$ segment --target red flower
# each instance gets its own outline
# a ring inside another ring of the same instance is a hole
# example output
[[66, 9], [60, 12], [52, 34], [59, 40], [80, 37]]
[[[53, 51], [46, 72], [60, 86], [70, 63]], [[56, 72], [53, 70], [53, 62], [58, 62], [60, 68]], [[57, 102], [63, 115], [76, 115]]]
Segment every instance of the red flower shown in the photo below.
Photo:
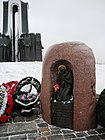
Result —
[[11, 113], [13, 106], [12, 105], [6, 109], [6, 111], [8, 114], [12, 114]]
[[3, 123], [10, 119], [11, 117], [11, 115], [7, 116], [6, 117], [6, 113], [9, 114], [11, 114], [12, 108], [13, 110], [14, 101], [12, 95], [15, 91], [17, 84], [18, 86], [18, 81], [12, 81], [10, 82], [1, 84], [6, 87], [7, 95], [7, 105], [5, 110], [4, 115], [0, 116], [0, 122], [4, 122]]
[[3, 83], [2, 85], [6, 87], [7, 92], [12, 95], [13, 94], [15, 90], [17, 85], [18, 85], [18, 81], [10, 81], [12, 82]]
[[55, 84], [54, 87], [54, 91], [57, 92], [59, 90], [60, 86], [59, 84]]
[[[14, 102], [13, 103], [13, 98], [11, 97], [8, 98], [8, 104], [7, 102], [8, 105], [6, 109], [6, 111], [9, 115], [10, 114], [13, 108]], [[8, 108], [8, 106], [9, 106], [9, 107]]]
[[4, 122], [3, 123], [10, 119], [10, 116], [2, 115], [0, 118], [0, 122]]
[[11, 105], [13, 102], [13, 98], [12, 97], [8, 97], [8, 105]]

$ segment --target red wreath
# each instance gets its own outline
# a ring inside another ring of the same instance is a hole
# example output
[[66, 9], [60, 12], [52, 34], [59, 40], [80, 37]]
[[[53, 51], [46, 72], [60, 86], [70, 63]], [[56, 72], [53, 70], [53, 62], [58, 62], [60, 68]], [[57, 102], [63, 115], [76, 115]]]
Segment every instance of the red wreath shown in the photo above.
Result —
[[3, 115], [0, 116], [0, 122], [4, 123], [5, 122], [11, 118], [11, 113], [13, 108], [14, 102], [13, 97], [12, 96], [15, 91], [17, 84], [18, 86], [18, 81], [12, 81], [10, 82], [1, 84], [5, 87], [6, 87], [7, 95], [7, 103], [5, 111], [3, 114]]

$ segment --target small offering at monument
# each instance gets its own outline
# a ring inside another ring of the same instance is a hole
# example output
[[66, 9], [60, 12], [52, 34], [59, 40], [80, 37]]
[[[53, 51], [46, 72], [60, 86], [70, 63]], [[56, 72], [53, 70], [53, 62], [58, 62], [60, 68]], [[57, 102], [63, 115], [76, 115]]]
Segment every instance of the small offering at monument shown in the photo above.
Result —
[[7, 122], [11, 117], [11, 114], [13, 110], [14, 105], [14, 101], [12, 96], [15, 90], [18, 83], [18, 81], [13, 81], [5, 83], [4, 82], [1, 86], [0, 84], [0, 122], [3, 123]]
[[15, 105], [14, 109], [16, 112], [19, 108], [21, 110], [21, 114], [24, 115], [28, 115], [29, 112], [31, 114], [33, 110], [34, 105], [35, 106], [36, 106], [40, 107], [39, 106], [40, 101], [39, 100], [40, 94], [39, 94], [41, 86], [39, 81], [36, 79], [32, 77], [27, 77], [23, 79], [18, 83], [18, 84], [16, 88], [16, 90], [13, 96], [13, 97], [15, 101]]

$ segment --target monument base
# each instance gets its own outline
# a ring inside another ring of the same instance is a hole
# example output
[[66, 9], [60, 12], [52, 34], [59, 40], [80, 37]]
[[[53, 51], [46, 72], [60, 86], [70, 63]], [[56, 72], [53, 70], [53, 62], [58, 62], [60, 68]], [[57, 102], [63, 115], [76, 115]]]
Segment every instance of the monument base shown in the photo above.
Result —
[[59, 127], [68, 128], [73, 129], [73, 100], [71, 101], [61, 101], [51, 100], [51, 124]]

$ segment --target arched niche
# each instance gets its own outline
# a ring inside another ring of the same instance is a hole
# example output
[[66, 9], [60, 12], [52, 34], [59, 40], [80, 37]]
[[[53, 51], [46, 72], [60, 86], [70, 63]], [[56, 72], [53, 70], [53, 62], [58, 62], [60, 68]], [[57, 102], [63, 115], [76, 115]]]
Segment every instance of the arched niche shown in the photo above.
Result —
[[72, 77], [73, 79], [73, 74], [72, 67], [71, 63], [63, 59], [59, 60], [52, 64], [50, 71], [51, 75], [51, 90], [52, 88], [51, 95], [53, 91], [53, 87], [56, 83], [58, 75], [58, 67], [61, 65], [65, 65], [68, 71], [70, 71], [72, 73]]
[[[61, 59], [52, 64], [50, 71], [51, 75], [51, 93], [50, 105], [51, 115], [51, 124], [56, 126], [65, 128], [69, 128], [73, 129], [73, 97], [73, 78], [72, 65], [68, 61]], [[59, 70], [62, 66], [64, 70], [63, 76], [59, 74]], [[54, 88], [55, 86], [56, 90], [55, 92]], [[57, 91], [57, 89], [58, 85], [59, 87]]]

